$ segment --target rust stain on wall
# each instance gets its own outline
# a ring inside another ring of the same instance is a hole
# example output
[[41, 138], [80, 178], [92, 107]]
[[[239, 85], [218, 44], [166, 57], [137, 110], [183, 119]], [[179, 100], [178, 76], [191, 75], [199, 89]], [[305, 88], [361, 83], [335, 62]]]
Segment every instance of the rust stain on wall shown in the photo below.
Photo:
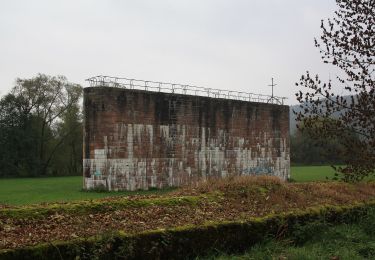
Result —
[[274, 175], [286, 180], [290, 173], [289, 138], [289, 106], [195, 96], [105, 87], [90, 87], [84, 89], [84, 111], [85, 115], [84, 138], [84, 189], [103, 188], [110, 190], [133, 190], [157, 187], [178, 186], [210, 177], [224, 177], [230, 175]]

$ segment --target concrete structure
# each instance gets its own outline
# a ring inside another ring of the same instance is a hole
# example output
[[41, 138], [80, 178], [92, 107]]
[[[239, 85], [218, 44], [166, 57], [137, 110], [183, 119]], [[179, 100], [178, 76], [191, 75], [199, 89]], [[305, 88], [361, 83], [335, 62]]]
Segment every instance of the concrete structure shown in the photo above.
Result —
[[113, 81], [95, 81], [94, 87], [84, 88], [84, 189], [103, 188], [110, 190], [129, 190], [146, 189], [153, 187], [179, 186], [211, 177], [223, 177], [231, 175], [274, 175], [284, 179], [288, 179], [290, 170], [289, 147], [289, 107], [283, 105], [235, 100], [228, 94], [229, 99], [221, 97], [222, 93], [208, 90], [208, 96], [181, 94], [177, 94], [176, 88], [167, 93], [153, 89], [148, 89], [149, 85], [145, 82], [146, 90], [142, 90], [140, 85], [125, 84], [119, 85]]

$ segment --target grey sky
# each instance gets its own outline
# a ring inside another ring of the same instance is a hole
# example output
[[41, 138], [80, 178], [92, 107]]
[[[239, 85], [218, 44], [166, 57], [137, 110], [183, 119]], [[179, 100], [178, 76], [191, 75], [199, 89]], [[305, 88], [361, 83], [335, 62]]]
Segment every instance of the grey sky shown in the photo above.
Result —
[[313, 38], [320, 36], [320, 20], [332, 16], [335, 9], [335, 0], [156, 0], [105, 0], [8, 0], [0, 0], [0, 96], [9, 91], [17, 77], [28, 78], [40, 73], [52, 75], [66, 75], [69, 81], [86, 85], [84, 79], [96, 75], [108, 75], [150, 80], [172, 82], [207, 87], [270, 94], [270, 77], [274, 77], [278, 85], [274, 94], [289, 97], [288, 104], [296, 103], [294, 99], [295, 83], [306, 70], [321, 74], [323, 78], [328, 78], [330, 67], [322, 64], [318, 50], [314, 46]]

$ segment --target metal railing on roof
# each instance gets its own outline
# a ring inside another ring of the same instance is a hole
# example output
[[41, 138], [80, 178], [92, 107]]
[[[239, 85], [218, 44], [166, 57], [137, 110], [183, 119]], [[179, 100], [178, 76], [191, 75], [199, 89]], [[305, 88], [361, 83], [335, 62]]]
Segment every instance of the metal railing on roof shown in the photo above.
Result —
[[244, 92], [201, 87], [196, 86], [161, 82], [141, 80], [107, 76], [95, 76], [85, 80], [89, 82], [90, 87], [113, 87], [129, 89], [168, 93], [198, 96], [217, 98], [238, 100], [252, 102], [267, 103], [283, 105], [286, 98], [267, 95]]

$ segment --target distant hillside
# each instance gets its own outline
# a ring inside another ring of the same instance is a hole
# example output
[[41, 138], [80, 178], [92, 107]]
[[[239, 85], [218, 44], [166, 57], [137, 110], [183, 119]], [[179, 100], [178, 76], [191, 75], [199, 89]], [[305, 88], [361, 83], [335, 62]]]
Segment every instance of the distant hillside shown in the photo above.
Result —
[[290, 106], [289, 111], [290, 120], [289, 123], [290, 129], [290, 133], [291, 135], [295, 133], [297, 129], [296, 124], [296, 116], [293, 112], [293, 110], [298, 111], [300, 111], [301, 110], [300, 105], [292, 105], [294, 106]]
[[[294, 109], [297, 112], [301, 111], [300, 104], [296, 104], [298, 105], [294, 105], [290, 106], [289, 112], [290, 116], [290, 123], [289, 121], [290, 127], [290, 134], [294, 134], [295, 133], [297, 129], [296, 124], [296, 116], [293, 112]], [[351, 96], [344, 96], [344, 99], [346, 99], [348, 103], [349, 102], [351, 101]], [[341, 114], [336, 112], [335, 117], [337, 117]]]

